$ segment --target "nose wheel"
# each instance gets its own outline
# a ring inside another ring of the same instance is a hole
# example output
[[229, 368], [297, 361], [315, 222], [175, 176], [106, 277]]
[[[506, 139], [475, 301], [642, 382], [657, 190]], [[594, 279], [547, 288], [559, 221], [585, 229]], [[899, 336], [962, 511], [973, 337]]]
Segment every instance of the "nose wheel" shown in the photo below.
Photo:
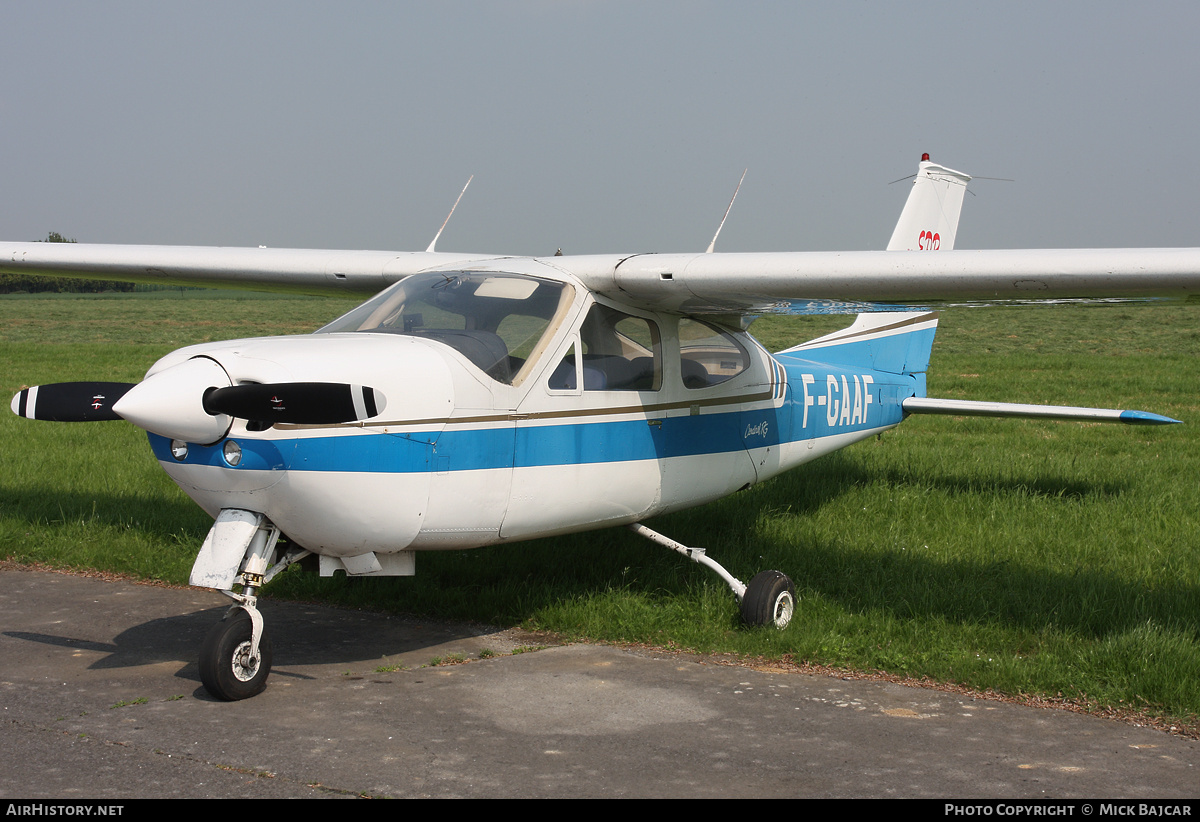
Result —
[[[261, 615], [256, 621], [245, 607], [235, 606], [208, 633], [201, 648], [199, 666], [202, 684], [210, 694], [222, 700], [233, 701], [249, 698], [263, 691], [271, 668], [272, 656], [269, 639], [261, 627]], [[254, 636], [255, 621], [259, 623], [259, 637], [256, 643]]]

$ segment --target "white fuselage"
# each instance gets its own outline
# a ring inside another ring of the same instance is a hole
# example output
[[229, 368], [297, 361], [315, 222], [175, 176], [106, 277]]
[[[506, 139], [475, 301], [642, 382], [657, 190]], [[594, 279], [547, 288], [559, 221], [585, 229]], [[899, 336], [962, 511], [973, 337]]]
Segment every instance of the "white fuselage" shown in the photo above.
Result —
[[[711, 501], [900, 422], [897, 396], [913, 394], [912, 378], [850, 371], [800, 360], [784, 365], [745, 334], [692, 319], [607, 304], [580, 287], [566, 293], [540, 341], [525, 358], [510, 357], [503, 379], [494, 378], [469, 357], [424, 326], [404, 334], [375, 330], [242, 340], [184, 348], [156, 363], [146, 379], [203, 361], [220, 366], [231, 384], [339, 381], [371, 386], [387, 398], [381, 415], [363, 422], [329, 425], [255, 424], [233, 418], [227, 431], [208, 443], [189, 443], [182, 459], [167, 435], [150, 434], [156, 457], [177, 484], [215, 518], [223, 508], [261, 512], [295, 542], [319, 554], [342, 557], [403, 551], [465, 548], [639, 521], [650, 516]], [[236, 465], [227, 457], [235, 442]]]

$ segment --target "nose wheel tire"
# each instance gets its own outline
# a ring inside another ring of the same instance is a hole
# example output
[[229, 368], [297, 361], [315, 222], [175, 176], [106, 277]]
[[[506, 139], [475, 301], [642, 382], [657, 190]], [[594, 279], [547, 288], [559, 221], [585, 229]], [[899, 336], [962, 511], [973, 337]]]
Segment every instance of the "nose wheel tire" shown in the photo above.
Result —
[[747, 586], [741, 602], [741, 613], [744, 621], [751, 626], [773, 626], [778, 629], [783, 629], [789, 624], [795, 609], [795, 590], [791, 579], [777, 570], [760, 571]]
[[235, 701], [255, 696], [265, 689], [272, 662], [271, 646], [265, 630], [260, 640], [257, 658], [251, 656], [252, 626], [250, 615], [243, 608], [237, 608], [210, 629], [201, 648], [199, 663], [201, 680], [206, 690], [213, 696], [226, 701]]

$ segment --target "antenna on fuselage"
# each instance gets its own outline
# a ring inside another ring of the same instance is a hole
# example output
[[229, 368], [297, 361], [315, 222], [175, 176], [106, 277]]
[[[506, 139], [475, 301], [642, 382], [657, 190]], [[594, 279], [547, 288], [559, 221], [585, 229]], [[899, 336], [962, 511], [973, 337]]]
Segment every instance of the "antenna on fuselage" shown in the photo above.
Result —
[[728, 216], [748, 170], [749, 169], [745, 169], [742, 174], [738, 184], [716, 232], [705, 253], [713, 253], [716, 241], [725, 223]]
[[471, 175], [455, 202], [446, 218], [426, 250], [427, 253], [435, 251], [435, 245], [462, 198], [470, 183], [473, 179], [473, 175]]

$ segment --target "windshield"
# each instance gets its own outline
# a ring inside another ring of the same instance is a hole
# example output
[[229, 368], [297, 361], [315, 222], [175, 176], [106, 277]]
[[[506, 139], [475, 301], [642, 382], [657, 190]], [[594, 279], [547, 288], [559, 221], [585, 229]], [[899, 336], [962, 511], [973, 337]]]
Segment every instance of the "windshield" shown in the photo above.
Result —
[[508, 384], [518, 384], [527, 374], [526, 364], [534, 361], [573, 298], [573, 289], [565, 283], [513, 274], [471, 272], [423, 273], [408, 277], [315, 333], [358, 332], [388, 333], [424, 337], [452, 347], [495, 380]]

